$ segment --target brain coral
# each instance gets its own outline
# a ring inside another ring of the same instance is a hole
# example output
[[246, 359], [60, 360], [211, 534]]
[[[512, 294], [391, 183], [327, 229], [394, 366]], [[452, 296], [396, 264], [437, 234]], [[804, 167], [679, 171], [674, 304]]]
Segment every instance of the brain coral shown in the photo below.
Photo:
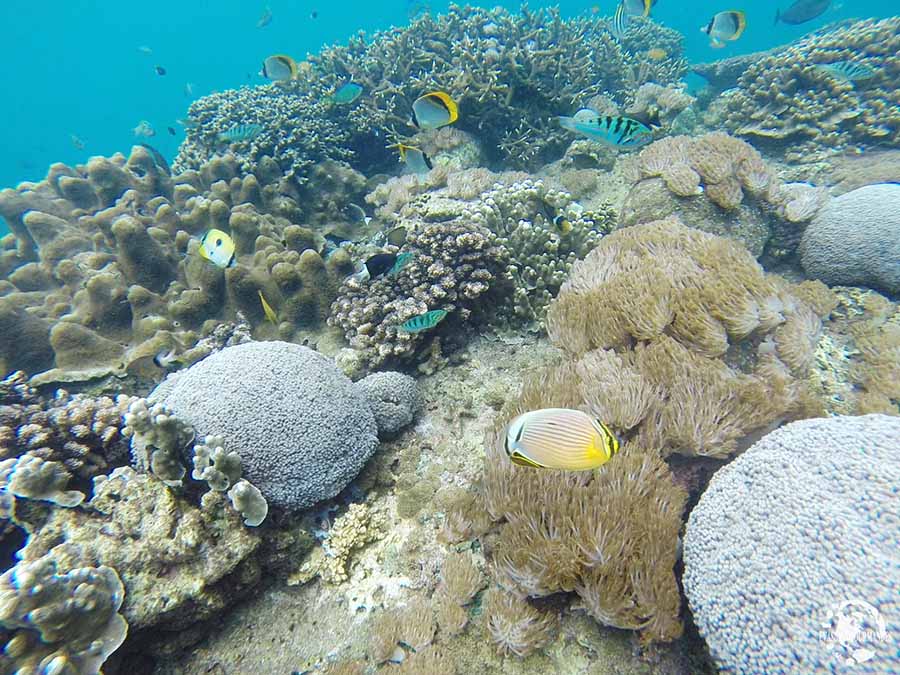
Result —
[[873, 287], [895, 295], [900, 294], [900, 185], [886, 183], [865, 186], [839, 196], [814, 218], [804, 232], [799, 249], [801, 262], [807, 274], [830, 285], [857, 285]]
[[[900, 16], [881, 20], [868, 19], [827, 31], [819, 31], [782, 50], [760, 56], [747, 66], [738, 81], [738, 86], [724, 95], [726, 128], [739, 135], [781, 140], [791, 139], [783, 146], [796, 149], [797, 143], [812, 140], [818, 145], [840, 147], [850, 143], [897, 145], [900, 141], [900, 90], [896, 85], [900, 70]], [[847, 60], [871, 68], [875, 75], [867, 80], [854, 83], [833, 76], [819, 66]]]
[[[900, 671], [896, 640], [900, 633], [900, 568], [897, 564], [897, 524], [900, 520], [900, 458], [897, 453], [900, 419], [882, 415], [796, 421], [769, 434], [716, 474], [691, 514], [684, 543], [684, 588], [699, 628], [720, 666], [729, 672], [802, 674], [824, 672], [884, 673]], [[857, 627], [845, 625], [853, 610], [859, 610]], [[877, 625], [867, 604], [880, 613], [884, 625]]]
[[328, 358], [308, 348], [289, 343], [274, 341], [249, 343], [223, 349], [191, 367], [172, 375], [154, 390], [149, 399], [161, 402], [194, 427], [199, 438], [216, 433], [224, 439], [226, 451], [236, 451], [241, 456], [243, 475], [262, 492], [268, 503], [290, 509], [302, 509], [335, 495], [353, 479], [377, 447], [376, 420], [365, 393], [344, 376]]

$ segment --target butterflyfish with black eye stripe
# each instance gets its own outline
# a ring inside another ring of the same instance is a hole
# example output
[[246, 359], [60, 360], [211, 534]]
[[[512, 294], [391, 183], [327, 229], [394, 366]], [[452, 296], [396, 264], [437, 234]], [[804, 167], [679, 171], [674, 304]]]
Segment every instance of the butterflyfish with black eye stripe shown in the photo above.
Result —
[[716, 13], [706, 26], [701, 27], [701, 31], [707, 34], [710, 39], [710, 46], [717, 48], [721, 48], [725, 46], [725, 41], [733, 41], [738, 39], [743, 33], [747, 26], [745, 12], [734, 10]]
[[458, 118], [458, 105], [445, 91], [434, 91], [421, 96], [412, 104], [412, 121], [414, 125], [423, 130], [439, 128], [454, 123]]
[[639, 121], [627, 117], [617, 116], [602, 116], [588, 109], [581, 109], [572, 117], [559, 117], [559, 123], [563, 128], [580, 134], [594, 140], [616, 147], [638, 147], [652, 141], [652, 130]]
[[226, 233], [217, 229], [211, 229], [205, 233], [200, 242], [199, 254], [203, 258], [210, 261], [217, 266], [221, 268], [225, 268], [233, 265], [235, 260], [235, 246], [231, 237]]
[[522, 466], [573, 471], [589, 470], [597, 468], [609, 461], [619, 450], [619, 441], [611, 429], [604, 423], [579, 410], [560, 408], [548, 408], [523, 413], [511, 421], [506, 430], [504, 441], [504, 450], [512, 462]]
[[263, 77], [275, 81], [284, 81], [296, 79], [298, 72], [298, 66], [295, 60], [289, 56], [281, 54], [268, 57], [264, 60], [260, 74]]

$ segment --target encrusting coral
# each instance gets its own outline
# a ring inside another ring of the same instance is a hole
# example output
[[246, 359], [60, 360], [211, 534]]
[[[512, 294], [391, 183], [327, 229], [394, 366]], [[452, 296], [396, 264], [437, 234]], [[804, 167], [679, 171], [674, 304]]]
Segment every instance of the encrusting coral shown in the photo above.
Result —
[[812, 219], [828, 199], [827, 190], [802, 183], [783, 183], [757, 150], [744, 141], [719, 131], [693, 138], [688, 136], [671, 136], [658, 140], [642, 150], [639, 157], [639, 179], [632, 187], [623, 206], [621, 223], [628, 225], [649, 222], [671, 215], [677, 215], [690, 225], [709, 232], [738, 239], [758, 258], [765, 251], [773, 257], [782, 258], [791, 254], [799, 243], [803, 223]]
[[[192, 123], [174, 166], [195, 168], [226, 147], [218, 135], [239, 124], [256, 123], [263, 129], [255, 139], [231, 144], [243, 163], [254, 164], [262, 154], [274, 154], [286, 172], [303, 177], [311, 161], [344, 157], [348, 148], [353, 166], [367, 174], [391, 159], [383, 139], [416, 132], [408, 120], [413, 101], [425, 92], [444, 89], [457, 99], [462, 113], [455, 126], [474, 135], [490, 155], [488, 159], [518, 166], [538, 165], [553, 153], [561, 154], [571, 138], [555, 121], [555, 116], [572, 114], [573, 104], [605, 91], [618, 91], [627, 100], [643, 82], [653, 81], [663, 85], [677, 81], [686, 69], [680, 33], [650, 21], [636, 21], [622, 43], [613, 38], [607, 21], [583, 17], [564, 20], [557, 9], [528, 10], [524, 5], [519, 12], [451, 5], [446, 15], [423, 14], [406, 26], [368, 36], [355, 35], [346, 46], [331, 46], [303, 61], [296, 81], [228, 91], [200, 99], [191, 106]], [[335, 90], [351, 79], [363, 87], [363, 94], [350, 105], [332, 105], [330, 99]], [[648, 44], [665, 45], [666, 57], [658, 62], [644, 56]]]
[[29, 673], [51, 673], [63, 675], [89, 675], [99, 673], [108, 656], [122, 644], [128, 632], [128, 624], [119, 612], [125, 596], [123, 585], [115, 570], [107, 566], [65, 568], [65, 573], [49, 555], [32, 561], [20, 561], [0, 577], [0, 624], [3, 628], [5, 645], [0, 661], [4, 672]]
[[[761, 55], [746, 65], [734, 88], [724, 94], [720, 113], [724, 124], [732, 133], [761, 140], [770, 139], [788, 149], [787, 155], [800, 157], [812, 147], [839, 150], [851, 144], [896, 146], [900, 141], [900, 94], [895, 84], [900, 73], [900, 17], [868, 19], [813, 34], [784, 49]], [[846, 61], [872, 70], [871, 78], [855, 82], [831, 75], [823, 66]]]
[[[164, 354], [169, 361], [192, 363], [209, 352], [194, 346], [221, 322], [248, 320], [256, 327], [289, 339], [297, 330], [322, 324], [341, 278], [352, 269], [345, 252], [337, 252], [326, 261], [318, 253], [324, 242], [323, 235], [303, 226], [302, 196], [288, 184], [272, 158], [261, 158], [250, 173], [241, 170], [234, 156], [218, 157], [194, 170], [170, 176], [158, 167], [147, 149], [136, 145], [129, 156], [95, 157], [83, 166], [52, 165], [46, 179], [0, 192], [0, 210], [16, 237], [3, 239], [2, 266], [11, 286], [0, 300], [0, 367], [33, 373], [53, 367], [47, 380], [75, 378], [74, 370], [88, 377], [123, 371], [157, 377], [162, 374], [153, 357]], [[232, 234], [236, 248], [236, 264], [224, 270], [199, 256], [199, 238], [212, 227]], [[260, 295], [276, 313], [277, 325], [268, 328]]]

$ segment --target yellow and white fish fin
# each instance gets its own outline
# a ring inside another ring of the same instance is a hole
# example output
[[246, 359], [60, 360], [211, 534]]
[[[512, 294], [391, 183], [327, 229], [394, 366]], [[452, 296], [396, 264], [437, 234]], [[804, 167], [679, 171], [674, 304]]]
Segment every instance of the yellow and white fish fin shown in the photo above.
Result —
[[446, 92], [440, 91], [435, 91], [427, 93], [425, 96], [437, 98], [443, 105], [446, 109], [449, 115], [449, 120], [448, 124], [455, 122], [458, 118], [458, 105]]
[[529, 459], [518, 451], [514, 450], [509, 455], [510, 460], [515, 464], [533, 468], [547, 468], [540, 464]]
[[652, 8], [653, 0], [644, 0], [644, 9], [642, 15], [644, 18], [649, 17]]
[[732, 13], [735, 17], [737, 21], [737, 28], [735, 32], [730, 39], [732, 40], [736, 40], [741, 37], [747, 26], [746, 17], [745, 13], [743, 11], [735, 10]]

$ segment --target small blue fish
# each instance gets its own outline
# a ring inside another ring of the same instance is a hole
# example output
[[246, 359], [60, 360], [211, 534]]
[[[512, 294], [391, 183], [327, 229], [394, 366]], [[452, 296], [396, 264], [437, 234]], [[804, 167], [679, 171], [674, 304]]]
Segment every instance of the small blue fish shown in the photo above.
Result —
[[331, 95], [330, 100], [335, 104], [340, 105], [344, 105], [352, 103], [362, 94], [363, 90], [362, 86], [354, 82], [347, 82], [339, 88]]
[[219, 141], [232, 143], [239, 142], [250, 141], [259, 136], [263, 129], [262, 125], [254, 124], [244, 124], [240, 125], [236, 125], [224, 132], [218, 134]]
[[575, 132], [594, 140], [616, 147], [638, 147], [652, 141], [652, 130], [639, 121], [630, 118], [618, 116], [601, 116], [590, 110], [584, 109], [579, 111], [574, 117], [558, 117], [560, 125], [564, 128]]
[[412, 318], [400, 325], [400, 329], [405, 332], [412, 333], [417, 333], [429, 330], [434, 327], [444, 319], [448, 313], [446, 310], [432, 310]]
[[405, 252], [397, 255], [395, 262], [389, 272], [389, 276], [396, 276], [413, 258], [413, 253], [409, 252]]
[[816, 68], [838, 79], [852, 83], [870, 79], [875, 76], [876, 72], [874, 69], [864, 64], [851, 61], [839, 61], [827, 64], [816, 64]]

